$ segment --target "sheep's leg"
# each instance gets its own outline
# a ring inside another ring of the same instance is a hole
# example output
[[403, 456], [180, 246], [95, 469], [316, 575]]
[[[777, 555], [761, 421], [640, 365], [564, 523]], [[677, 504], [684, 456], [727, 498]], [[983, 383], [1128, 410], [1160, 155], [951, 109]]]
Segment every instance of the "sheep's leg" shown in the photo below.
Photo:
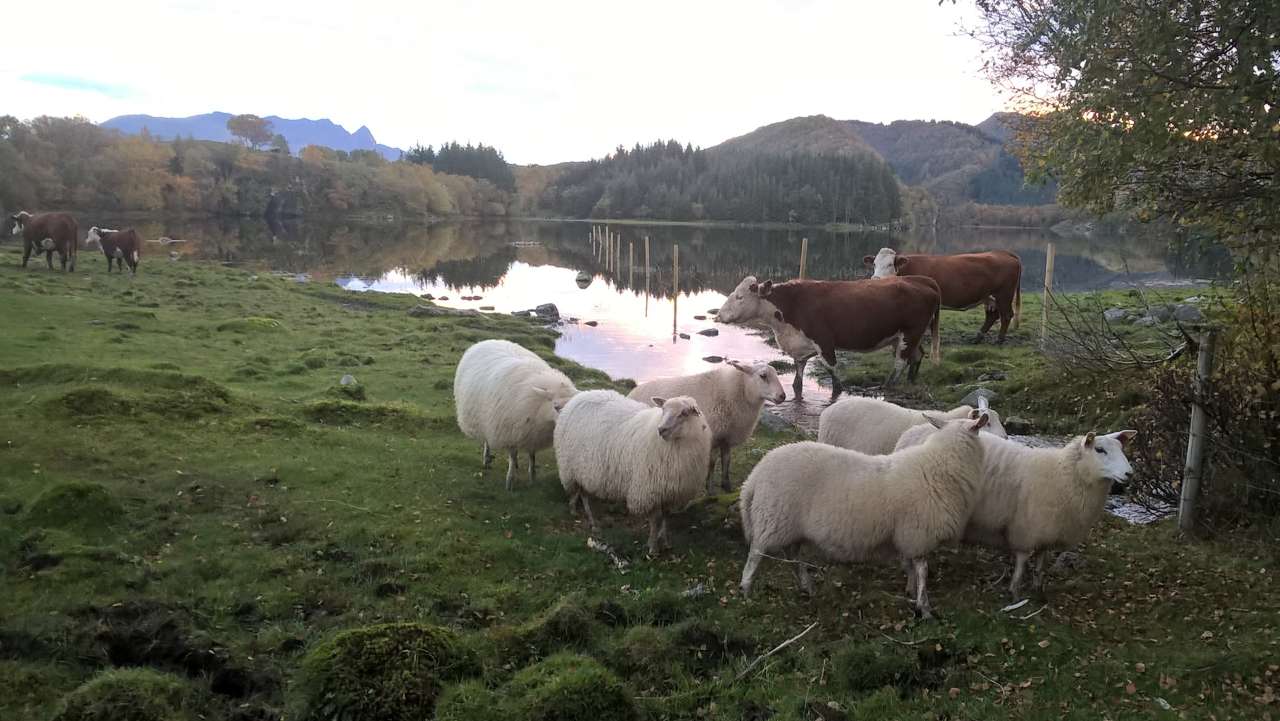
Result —
[[668, 520], [665, 514], [662, 517], [659, 531], [659, 535], [663, 548], [668, 549], [672, 548], [668, 532]]
[[581, 496], [580, 491], [574, 490], [570, 495], [568, 503], [571, 516], [577, 517], [578, 513], [578, 506]]
[[649, 517], [649, 537], [648, 541], [649, 555], [653, 556], [657, 556], [660, 550], [659, 545], [659, 535], [660, 527], [663, 521], [661, 510], [655, 510]]
[[1014, 601], [1018, 600], [1019, 594], [1026, 568], [1027, 563], [1032, 553], [1023, 551], [1015, 551], [1015, 565], [1013, 575], [1010, 586], [1010, 592]]
[[588, 519], [589, 526], [591, 533], [595, 534], [598, 533], [598, 527], [589, 503], [589, 496], [586, 494], [579, 491], [578, 494], [581, 500], [583, 509]]
[[494, 457], [494, 456], [487, 441], [485, 441], [482, 446], [482, 468], [487, 469], [491, 467]]
[[744, 598], [749, 597], [753, 577], [764, 555], [753, 546], [749, 551], [747, 560], [744, 566], [743, 573], [740, 584], [740, 589]]
[[723, 490], [728, 491], [732, 490], [732, 485], [730, 477], [730, 457], [731, 449], [727, 444], [720, 448], [720, 459], [722, 475], [722, 486]]
[[715, 451], [716, 450], [712, 449], [709, 459], [706, 481], [707, 495], [713, 495], [714, 491], [713, 478], [716, 460]]
[[914, 570], [914, 566], [910, 559], [902, 558], [901, 563], [906, 576], [906, 594], [909, 600], [915, 596], [916, 586], [916, 580]]
[[531, 486], [535, 481], [535, 477], [536, 473], [535, 468], [535, 451], [528, 451], [529, 463], [529, 478]]
[[801, 591], [808, 596], [812, 597], [815, 593], [814, 583], [808, 569], [808, 565], [804, 561], [800, 553], [798, 548], [793, 546], [784, 556], [793, 566], [793, 571]]
[[509, 465], [505, 480], [507, 492], [513, 490], [513, 485], [515, 474], [518, 470], [518, 451], [515, 449], [508, 449], [508, 455]]
[[933, 618], [926, 588], [928, 563], [926, 558], [920, 557], [912, 560], [917, 583], [915, 605], [920, 614], [922, 619], [931, 619]]
[[1038, 594], [1043, 594], [1044, 590], [1045, 578], [1046, 562], [1049, 552], [1042, 549], [1036, 556], [1033, 580], [1033, 589]]

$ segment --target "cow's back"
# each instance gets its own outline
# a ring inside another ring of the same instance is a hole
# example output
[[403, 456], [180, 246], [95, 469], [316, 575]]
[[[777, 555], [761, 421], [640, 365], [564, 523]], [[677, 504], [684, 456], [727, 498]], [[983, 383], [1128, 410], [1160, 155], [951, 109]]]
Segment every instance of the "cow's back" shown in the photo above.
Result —
[[[895, 276], [853, 281], [792, 281], [784, 285], [797, 284], [788, 291], [790, 312], [784, 311], [785, 320], [795, 325], [819, 343], [829, 338], [836, 347], [858, 351], [872, 350], [883, 345], [900, 332], [915, 330], [924, 331], [937, 311], [939, 300], [938, 285], [927, 277]], [[783, 290], [782, 286], [775, 288], [775, 293]]]
[[63, 252], [75, 252], [78, 235], [78, 224], [70, 214], [62, 212], [51, 212], [32, 216], [24, 225], [24, 239], [38, 246], [46, 238], [51, 239], [57, 249]]
[[903, 276], [910, 275], [926, 276], [933, 279], [941, 292], [943, 305], [950, 308], [968, 308], [984, 302], [988, 297], [1005, 293], [1011, 294], [1021, 280], [1021, 262], [1018, 256], [1008, 251], [989, 251], [987, 252], [937, 256], [927, 255], [906, 255], [898, 268], [898, 273]]

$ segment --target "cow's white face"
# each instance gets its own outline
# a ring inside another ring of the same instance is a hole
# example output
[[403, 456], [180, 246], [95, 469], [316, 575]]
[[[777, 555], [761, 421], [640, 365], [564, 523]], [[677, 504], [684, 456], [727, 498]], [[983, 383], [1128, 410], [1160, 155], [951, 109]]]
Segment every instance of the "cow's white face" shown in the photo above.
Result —
[[878, 278], [889, 277], [897, 275], [896, 262], [896, 251], [890, 248], [882, 248], [874, 258], [873, 263], [873, 277]]
[[95, 226], [90, 228], [86, 237], [85, 244], [87, 248], [96, 247], [94, 246], [100, 247], [101, 243], [101, 236], [98, 227]]
[[767, 282], [763, 286], [758, 283], [755, 276], [748, 276], [743, 279], [729, 296], [717, 313], [717, 320], [726, 323], [742, 323], [754, 320], [768, 320], [776, 310], [775, 306], [762, 296], [767, 295], [767, 290], [761, 290], [772, 286]]
[[1087, 458], [1092, 458], [1098, 465], [1098, 477], [1112, 481], [1125, 481], [1134, 470], [1125, 455], [1125, 447], [1137, 433], [1138, 431], [1126, 430], [1105, 435], [1086, 434], [1083, 443], [1083, 451]]
[[21, 234], [24, 228], [21, 216], [10, 216], [8, 220], [11, 227], [11, 236], [17, 236]]

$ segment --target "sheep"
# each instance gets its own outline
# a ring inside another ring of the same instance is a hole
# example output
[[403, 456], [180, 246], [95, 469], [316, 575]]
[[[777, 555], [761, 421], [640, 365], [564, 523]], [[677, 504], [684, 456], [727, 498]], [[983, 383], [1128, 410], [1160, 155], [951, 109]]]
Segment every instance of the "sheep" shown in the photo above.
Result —
[[[963, 540], [968, 543], [1012, 551], [1016, 561], [1009, 591], [1017, 601], [1028, 561], [1036, 556], [1034, 590], [1043, 592], [1046, 551], [1073, 547], [1085, 541], [1090, 530], [1102, 514], [1113, 481], [1124, 481], [1133, 471], [1123, 449], [1137, 433], [1134, 429], [1103, 435], [1090, 432], [1059, 448], [1033, 448], [989, 435], [983, 436], [984, 470], [979, 501], [965, 529]], [[899, 451], [928, 440], [932, 428], [914, 428], [903, 434], [896, 447]]]
[[730, 360], [726, 366], [693, 375], [659, 379], [640, 384], [628, 394], [629, 398], [642, 401], [656, 395], [667, 397], [687, 394], [696, 400], [712, 432], [712, 451], [707, 472], [707, 492], [713, 492], [712, 478], [718, 450], [722, 473], [722, 485], [725, 491], [731, 490], [730, 473], [730, 450], [750, 438], [758, 422], [763, 404], [767, 400], [777, 404], [785, 400], [785, 393], [773, 367], [766, 363], [745, 364]]
[[818, 442], [873, 455], [885, 455], [893, 452], [895, 444], [902, 433], [915, 426], [933, 427], [926, 422], [929, 417], [940, 420], [975, 419], [985, 410], [991, 418], [984, 431], [1002, 438], [1008, 437], [997, 413], [987, 407], [985, 398], [979, 399], [979, 408], [963, 405], [948, 411], [926, 411], [923, 416], [920, 411], [912, 410], [881, 400], [867, 397], [845, 398], [825, 408], [819, 418]]
[[528, 453], [530, 483], [535, 481], [535, 453], [552, 445], [557, 414], [577, 391], [572, 382], [561, 372], [551, 368], [541, 357], [510, 341], [490, 339], [475, 343], [464, 353], [455, 372], [454, 393], [458, 426], [466, 436], [482, 441], [482, 466], [487, 469], [492, 463], [492, 448], [507, 449], [509, 462], [505, 486], [510, 492], [518, 465], [518, 453], [522, 450]]
[[624, 501], [630, 514], [649, 518], [649, 554], [657, 555], [660, 543], [670, 546], [665, 515], [680, 509], [702, 491], [704, 467], [711, 450], [712, 432], [694, 397], [651, 398], [651, 406], [604, 389], [579, 393], [565, 406], [555, 427], [554, 444], [562, 484], [569, 496], [570, 512], [576, 514], [579, 499], [594, 533], [598, 528], [590, 507], [589, 497], [605, 501]]
[[[750, 594], [752, 578], [763, 556], [776, 552], [793, 561], [799, 546], [806, 541], [834, 561], [863, 561], [895, 554], [907, 565], [908, 587], [915, 578], [915, 607], [925, 619], [932, 616], [926, 590], [927, 555], [941, 545], [959, 537], [976, 500], [982, 469], [982, 448], [977, 435], [990, 419], [984, 412], [975, 420], [941, 421], [929, 418], [942, 429], [921, 446], [886, 456], [874, 456], [813, 442], [792, 443], [770, 451], [751, 472], [741, 491], [740, 508], [744, 536], [750, 548], [740, 584], [744, 597]], [[801, 590], [812, 595], [814, 585], [803, 562], [793, 564]]]

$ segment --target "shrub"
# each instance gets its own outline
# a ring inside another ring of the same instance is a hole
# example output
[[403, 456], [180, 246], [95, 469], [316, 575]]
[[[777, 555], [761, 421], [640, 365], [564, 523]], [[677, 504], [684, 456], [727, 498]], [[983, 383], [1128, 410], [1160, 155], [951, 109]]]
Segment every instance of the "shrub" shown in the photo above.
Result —
[[308, 652], [301, 663], [299, 678], [293, 689], [297, 696], [298, 718], [308, 721], [335, 721], [353, 719], [364, 721], [418, 721], [429, 717], [445, 684], [478, 673], [478, 663], [472, 652], [464, 646], [453, 632], [434, 626], [412, 623], [397, 623], [366, 627], [342, 632]]

